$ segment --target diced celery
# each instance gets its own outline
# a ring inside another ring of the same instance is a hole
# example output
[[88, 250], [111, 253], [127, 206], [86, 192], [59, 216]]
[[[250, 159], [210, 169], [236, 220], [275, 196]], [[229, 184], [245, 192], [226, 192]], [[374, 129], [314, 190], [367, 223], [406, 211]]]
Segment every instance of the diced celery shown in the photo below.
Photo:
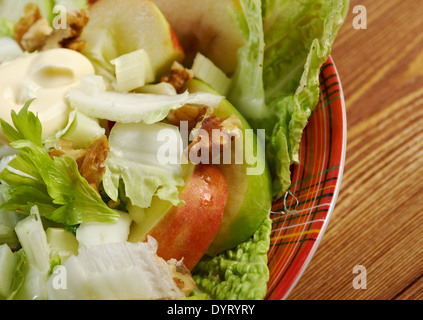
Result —
[[14, 300], [44, 300], [47, 298], [46, 287], [46, 280], [49, 272], [42, 272], [35, 266], [26, 262], [24, 262], [21, 269], [24, 279], [22, 286], [17, 290]]
[[49, 249], [46, 236], [37, 207], [33, 207], [29, 216], [17, 223], [15, 230], [29, 263], [37, 267], [41, 272], [50, 270]]
[[132, 221], [129, 214], [123, 212], [119, 212], [120, 216], [116, 223], [108, 223], [92, 222], [82, 223], [78, 228], [76, 232], [76, 238], [79, 243], [79, 248], [85, 248], [106, 243], [124, 242], [127, 241], [128, 235], [129, 235], [130, 227]]
[[65, 261], [71, 254], [77, 255], [78, 251], [78, 247], [79, 245], [74, 234], [62, 228], [49, 227], [46, 231], [47, 241], [50, 247], [50, 256], [53, 257], [59, 255], [61, 262]]
[[68, 124], [65, 129], [60, 132], [55, 136], [58, 138], [69, 140], [73, 142], [73, 148], [86, 148], [95, 140], [105, 134], [105, 129], [101, 127], [98, 120], [90, 117], [74, 109], [69, 116], [69, 120]]
[[0, 299], [7, 298], [8, 294], [11, 287], [13, 276], [13, 272], [17, 261], [17, 257], [12, 252], [8, 245], [4, 244], [0, 246]]
[[45, 282], [50, 270], [50, 252], [46, 236], [37, 207], [35, 205], [31, 210], [31, 214], [27, 217], [17, 223], [15, 230], [28, 262], [23, 264], [23, 271], [25, 279], [23, 285], [16, 294], [15, 298], [19, 300], [34, 299], [46, 299]]
[[231, 79], [221, 70], [209, 59], [200, 53], [197, 53], [192, 66], [192, 70], [194, 74], [194, 77], [208, 84], [220, 94], [225, 95], [228, 93], [231, 85]]
[[110, 61], [115, 67], [115, 71], [117, 83], [117, 90], [121, 92], [127, 92], [143, 86], [154, 81], [155, 77], [148, 54], [144, 49], [140, 49], [123, 55], [117, 58]]

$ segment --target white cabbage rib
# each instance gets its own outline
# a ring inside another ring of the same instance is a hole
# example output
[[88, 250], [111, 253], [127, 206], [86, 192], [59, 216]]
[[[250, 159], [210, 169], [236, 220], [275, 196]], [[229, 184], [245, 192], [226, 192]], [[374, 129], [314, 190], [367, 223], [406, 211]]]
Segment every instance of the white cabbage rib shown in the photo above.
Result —
[[157, 243], [153, 238], [149, 237], [148, 242], [139, 242], [135, 243], [125, 242], [103, 244], [80, 250], [77, 256], [73, 255], [67, 259], [57, 272], [53, 272], [49, 278], [47, 288], [48, 298], [56, 300], [70, 299], [89, 300], [98, 300], [139, 299], [144, 300], [155, 299], [179, 299], [186, 296], [178, 287], [173, 279], [171, 266], [164, 260], [156, 255]]
[[186, 104], [205, 105], [214, 108], [219, 105], [223, 97], [218, 95], [200, 92], [191, 94], [187, 92], [175, 95], [164, 95], [137, 93], [123, 93], [111, 91], [106, 91], [104, 85], [102, 78], [98, 76], [88, 76], [82, 80], [80, 86], [72, 88], [67, 92], [67, 98], [71, 107], [80, 111], [89, 116], [100, 119], [104, 119], [124, 123], [134, 123], [143, 122], [147, 124], [155, 123], [165, 119], [169, 112], [179, 108]]

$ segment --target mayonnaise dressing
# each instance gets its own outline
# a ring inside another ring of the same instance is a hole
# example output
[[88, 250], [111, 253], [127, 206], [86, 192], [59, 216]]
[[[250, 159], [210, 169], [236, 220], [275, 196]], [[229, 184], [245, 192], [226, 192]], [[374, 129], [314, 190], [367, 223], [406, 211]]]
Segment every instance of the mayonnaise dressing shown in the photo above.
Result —
[[[95, 74], [94, 68], [90, 61], [83, 55], [73, 50], [59, 48], [37, 53], [28, 54], [0, 65], [0, 117], [11, 124], [11, 110], [19, 111], [29, 99], [35, 98], [29, 108], [29, 110], [37, 114], [42, 124], [42, 137], [45, 138], [54, 134], [65, 126], [67, 121], [70, 110], [65, 98], [68, 89], [78, 85], [82, 76]], [[2, 132], [0, 132], [0, 146], [8, 143]]]

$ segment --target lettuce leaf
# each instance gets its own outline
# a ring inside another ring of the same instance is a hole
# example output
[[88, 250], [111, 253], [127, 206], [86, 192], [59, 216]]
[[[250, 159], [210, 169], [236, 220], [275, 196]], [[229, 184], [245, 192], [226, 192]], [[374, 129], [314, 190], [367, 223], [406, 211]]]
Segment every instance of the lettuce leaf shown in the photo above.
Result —
[[242, 11], [237, 11], [237, 22], [245, 40], [246, 44], [238, 50], [237, 56], [238, 62], [235, 72], [232, 78], [233, 84], [227, 97], [247, 119], [260, 119], [269, 115], [268, 111], [265, 104], [265, 95], [263, 83], [263, 61], [264, 43], [263, 24], [261, 12], [261, 0], [241, 0]]
[[184, 185], [184, 181], [181, 175], [182, 138], [177, 127], [162, 123], [157, 123], [149, 125], [142, 123], [125, 124], [121, 123], [116, 123], [111, 131], [109, 140], [110, 152], [106, 161], [106, 172], [103, 178], [103, 188], [107, 195], [114, 201], [118, 200], [120, 180], [124, 183], [126, 197], [130, 198], [132, 205], [144, 208], [149, 207], [153, 196], [157, 195], [160, 199], [169, 201], [174, 205], [180, 204], [178, 187]]
[[264, 56], [264, 83], [266, 104], [275, 115], [276, 122], [268, 138], [267, 153], [275, 175], [273, 187], [275, 196], [281, 197], [290, 185], [289, 165], [298, 162], [299, 145], [303, 131], [314, 108], [317, 104], [319, 96], [319, 82], [320, 68], [326, 61], [331, 51], [331, 47], [347, 13], [349, 0], [305, 0], [297, 1], [287, 0], [283, 1], [265, 0], [263, 6], [264, 35], [266, 44]]
[[267, 255], [270, 245], [270, 237], [272, 222], [269, 216], [251, 238], [238, 246], [212, 258], [203, 258], [192, 271], [193, 278], [196, 282], [196, 288], [192, 294], [193, 298], [205, 299], [206, 294], [210, 300], [263, 300], [267, 291], [267, 283], [269, 279], [269, 270], [267, 264], [268, 260]]
[[8, 37], [13, 38], [14, 36], [14, 25], [13, 21], [7, 19], [7, 18], [0, 16], [0, 38], [3, 37]]
[[116, 212], [108, 207], [97, 193], [79, 173], [76, 161], [69, 157], [51, 159], [41, 141], [41, 124], [37, 116], [27, 110], [33, 100], [29, 100], [17, 115], [12, 109], [12, 119], [14, 127], [2, 119], [0, 120], [2, 129], [6, 137], [11, 141], [10, 145], [19, 151], [18, 155], [9, 162], [7, 167], [0, 172], [0, 178], [2, 182], [1, 191], [5, 201], [0, 205], [0, 209], [20, 213], [29, 214], [32, 207], [37, 204], [41, 214], [50, 220], [67, 225], [75, 225], [85, 222], [97, 221], [102, 222], [116, 222], [119, 216]]
[[[290, 166], [298, 160], [299, 142], [312, 111], [317, 104], [319, 96], [319, 79], [320, 69], [327, 59], [337, 32], [344, 20], [349, 4], [348, 0], [263, 0], [261, 8], [255, 0], [241, 0], [245, 16], [237, 16], [239, 24], [247, 40], [245, 46], [238, 53], [239, 64], [233, 78], [234, 83], [229, 98], [244, 115], [253, 127], [266, 130], [266, 156], [273, 172], [273, 191], [275, 197], [281, 197], [291, 185]], [[203, 258], [193, 271], [193, 276], [198, 285], [191, 298], [228, 299], [263, 299], [266, 294], [269, 271], [267, 265], [267, 253], [270, 243], [271, 221], [269, 217], [251, 239], [213, 258]], [[262, 16], [263, 27], [260, 28], [259, 12]]]
[[[238, 55], [239, 65], [234, 76], [234, 83], [230, 97], [239, 110], [243, 113], [253, 127], [266, 130], [266, 155], [273, 174], [273, 193], [275, 197], [282, 197], [290, 185], [290, 166], [298, 161], [299, 142], [312, 111], [317, 104], [319, 95], [319, 76], [321, 66], [326, 62], [337, 33], [345, 18], [349, 4], [349, 0], [263, 0], [261, 8], [254, 0], [242, 0], [244, 15], [239, 24], [248, 40], [245, 46], [240, 49]], [[260, 20], [257, 16], [261, 11], [263, 27], [259, 26]], [[260, 76], [264, 77], [260, 83]], [[243, 95], [239, 99], [236, 95]]]

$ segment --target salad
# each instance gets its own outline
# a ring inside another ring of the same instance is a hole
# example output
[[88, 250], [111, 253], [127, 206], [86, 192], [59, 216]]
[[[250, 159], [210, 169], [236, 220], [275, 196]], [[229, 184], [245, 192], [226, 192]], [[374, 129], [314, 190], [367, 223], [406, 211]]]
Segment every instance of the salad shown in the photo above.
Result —
[[349, 0], [96, 0], [5, 0], [0, 5], [0, 299], [265, 299], [269, 275], [267, 261], [272, 223], [270, 216], [273, 201], [284, 196], [290, 185], [290, 169], [297, 161], [301, 136], [319, 96], [319, 74], [347, 12]]

